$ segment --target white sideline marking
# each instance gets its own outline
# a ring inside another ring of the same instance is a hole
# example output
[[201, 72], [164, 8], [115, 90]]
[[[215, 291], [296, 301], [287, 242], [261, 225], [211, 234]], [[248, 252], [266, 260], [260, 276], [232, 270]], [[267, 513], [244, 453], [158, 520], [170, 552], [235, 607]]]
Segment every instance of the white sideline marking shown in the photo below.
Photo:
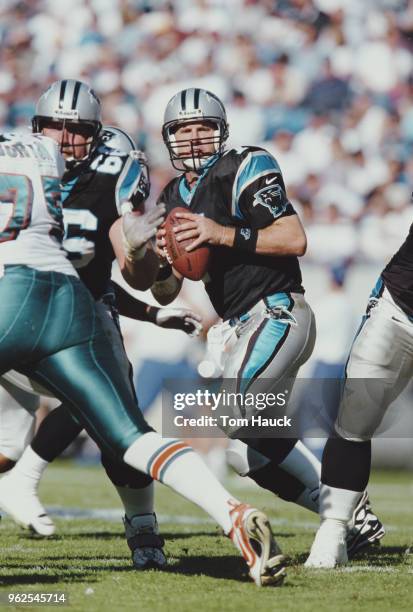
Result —
[[[46, 508], [49, 515], [65, 519], [101, 519], [116, 522], [121, 521], [124, 514], [122, 510], [118, 509], [84, 509], [73, 507], [64, 507], [55, 506]], [[207, 516], [203, 517], [199, 517], [188, 515], [182, 515], [160, 514], [157, 513], [158, 523], [169, 523], [197, 525], [208, 524], [212, 524], [216, 525], [216, 521]], [[315, 521], [294, 521], [282, 518], [271, 518], [271, 523], [275, 525], [284, 526], [293, 526], [301, 528], [314, 530], [318, 528], [319, 523]]]
[[[107, 508], [107, 509], [67, 507], [57, 506], [49, 506], [45, 509], [50, 516], [67, 520], [94, 519], [106, 520], [112, 522], [122, 522], [123, 512], [120, 508]], [[203, 525], [207, 524], [216, 525], [216, 522], [208, 516], [203, 517], [199, 517], [188, 515], [157, 514], [158, 521], [162, 526], [162, 523], [169, 523], [183, 525]], [[319, 525], [317, 520], [311, 521], [293, 520], [285, 518], [270, 517], [271, 524], [280, 527], [299, 528], [309, 530], [316, 531]], [[400, 527], [400, 526], [385, 524], [386, 532], [405, 531], [411, 529], [407, 526]], [[4, 513], [5, 517], [8, 514]]]
[[364, 566], [350, 566], [337, 569], [340, 572], [347, 573], [364, 572], [387, 573], [400, 573], [400, 569], [392, 567], [386, 567], [366, 565]]
[[[52, 516], [64, 519], [98, 519], [116, 522], [121, 521], [124, 514], [122, 510], [118, 508], [96, 509], [91, 509], [71, 507], [50, 506], [45, 509]], [[171, 523], [188, 525], [217, 524], [214, 520], [207, 516], [203, 517], [199, 517], [188, 515], [157, 514], [159, 524], [166, 523]], [[317, 519], [313, 521], [302, 521], [276, 517], [270, 517], [271, 525], [306, 529], [315, 531], [319, 526]], [[410, 528], [405, 526], [401, 527], [394, 525], [385, 524], [386, 532], [407, 530]]]

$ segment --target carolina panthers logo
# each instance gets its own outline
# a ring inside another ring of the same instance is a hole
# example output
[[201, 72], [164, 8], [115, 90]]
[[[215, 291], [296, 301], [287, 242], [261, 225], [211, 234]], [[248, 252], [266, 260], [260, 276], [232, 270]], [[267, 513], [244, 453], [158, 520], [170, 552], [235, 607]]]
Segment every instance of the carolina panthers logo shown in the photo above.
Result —
[[263, 188], [256, 192], [254, 196], [253, 205], [254, 207], [260, 205], [268, 209], [274, 219], [279, 217], [286, 209], [288, 202], [285, 197], [285, 195], [280, 185], [274, 184]]
[[241, 232], [241, 234], [245, 240], [249, 240], [251, 237], [251, 229], [249, 228], [242, 228], [240, 234]]

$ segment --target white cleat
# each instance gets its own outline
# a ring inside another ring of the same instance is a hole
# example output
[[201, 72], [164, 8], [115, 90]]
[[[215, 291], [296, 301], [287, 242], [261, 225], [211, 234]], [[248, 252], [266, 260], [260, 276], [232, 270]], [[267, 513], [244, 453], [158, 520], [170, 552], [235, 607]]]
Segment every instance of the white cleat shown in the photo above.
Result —
[[343, 522], [333, 519], [324, 519], [321, 524], [318, 530], [311, 548], [310, 554], [304, 565], [307, 568], [328, 569], [332, 569], [340, 565], [345, 565], [348, 561], [346, 539], [347, 526]]
[[5, 512], [18, 524], [30, 530], [39, 535], [46, 537], [53, 535], [55, 531], [55, 526], [43, 507], [38, 498], [35, 490], [25, 489], [21, 488], [11, 475], [7, 475], [0, 479], [0, 508]]
[[249, 574], [257, 586], [281, 585], [286, 575], [285, 566], [285, 559], [273, 536], [268, 518], [264, 513], [246, 504], [241, 503], [234, 505], [230, 513], [232, 524], [232, 529], [229, 535], [235, 545], [239, 549], [249, 568]]

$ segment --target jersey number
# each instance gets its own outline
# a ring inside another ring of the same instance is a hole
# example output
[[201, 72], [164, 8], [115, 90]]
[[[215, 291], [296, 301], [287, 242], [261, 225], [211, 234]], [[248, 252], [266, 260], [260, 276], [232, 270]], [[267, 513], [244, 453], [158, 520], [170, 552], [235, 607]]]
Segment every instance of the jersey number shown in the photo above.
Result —
[[95, 250], [94, 234], [96, 233], [98, 225], [98, 219], [90, 210], [84, 209], [76, 209], [64, 208], [63, 213], [65, 232], [63, 246], [75, 268], [81, 268], [87, 265], [94, 258]]
[[33, 201], [33, 186], [31, 181], [28, 177], [21, 175], [7, 174], [5, 173], [0, 175], [0, 242], [4, 242], [16, 239], [20, 231], [27, 228], [30, 224]]
[[[25, 229], [30, 225], [34, 198], [33, 182], [26, 176], [24, 175], [2, 173], [0, 176], [0, 242], [5, 242], [11, 240], [15, 240], [21, 231]], [[63, 236], [63, 220], [62, 211], [60, 203], [60, 193], [59, 178], [44, 176], [42, 182], [48, 212], [57, 224], [51, 232], [57, 239], [61, 240]]]
[[114, 175], [119, 174], [122, 169], [123, 163], [122, 158], [110, 155], [99, 154], [93, 161], [90, 166], [90, 169], [95, 171]]

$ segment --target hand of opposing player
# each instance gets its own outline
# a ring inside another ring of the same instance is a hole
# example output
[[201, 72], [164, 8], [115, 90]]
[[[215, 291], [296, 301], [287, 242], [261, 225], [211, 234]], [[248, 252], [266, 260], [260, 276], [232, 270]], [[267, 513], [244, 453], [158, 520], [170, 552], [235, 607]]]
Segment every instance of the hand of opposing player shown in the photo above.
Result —
[[185, 250], [189, 252], [204, 244], [219, 245], [223, 244], [223, 239], [225, 227], [208, 218], [198, 214], [179, 212], [175, 216], [186, 221], [173, 229], [177, 234], [176, 238], [178, 242], [184, 240], [193, 238], [194, 240], [191, 244], [187, 246]]
[[156, 324], [161, 327], [165, 328], [182, 330], [191, 336], [198, 336], [201, 332], [203, 328], [201, 321], [201, 317], [195, 313], [185, 308], [160, 308], [156, 316]]

